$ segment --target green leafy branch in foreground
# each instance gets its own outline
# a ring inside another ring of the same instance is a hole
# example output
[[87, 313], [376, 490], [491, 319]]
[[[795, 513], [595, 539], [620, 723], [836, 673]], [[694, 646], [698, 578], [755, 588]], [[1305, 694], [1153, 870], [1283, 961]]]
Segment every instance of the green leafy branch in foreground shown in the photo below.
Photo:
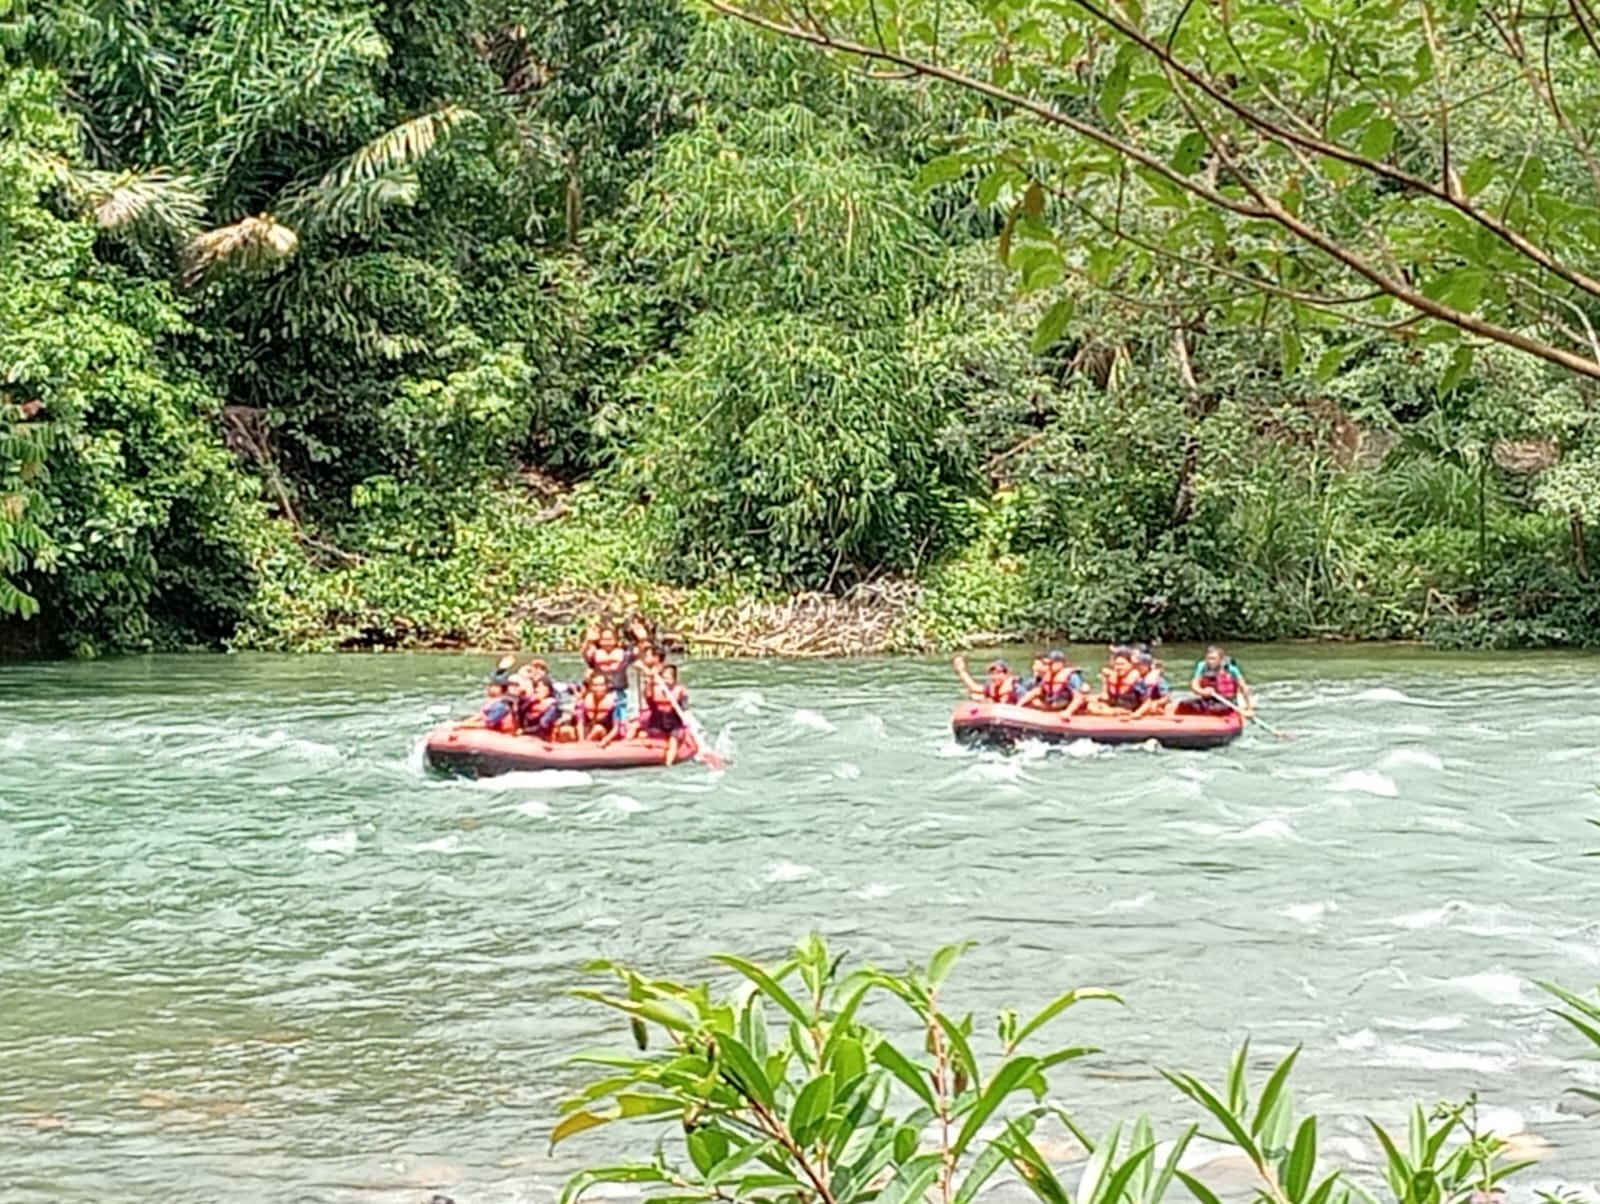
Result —
[[[638, 1052], [588, 1051], [575, 1061], [596, 1068], [599, 1076], [563, 1103], [551, 1144], [621, 1120], [673, 1124], [682, 1134], [673, 1149], [664, 1135], [652, 1160], [587, 1169], [570, 1179], [561, 1201], [570, 1204], [597, 1184], [630, 1184], [659, 1201], [739, 1200], [804, 1204], [907, 1203], [970, 1204], [996, 1175], [1009, 1169], [1043, 1204], [1158, 1204], [1176, 1181], [1201, 1204], [1220, 1204], [1218, 1193], [1184, 1166], [1185, 1155], [1197, 1134], [1236, 1149], [1255, 1171], [1255, 1198], [1277, 1204], [1458, 1204], [1486, 1192], [1529, 1164], [1504, 1162], [1505, 1142], [1475, 1129], [1471, 1104], [1414, 1111], [1404, 1139], [1372, 1125], [1386, 1159], [1384, 1196], [1319, 1161], [1318, 1117], [1296, 1117], [1289, 1081], [1299, 1050], [1282, 1059], [1254, 1093], [1247, 1074], [1248, 1046], [1238, 1051], [1220, 1091], [1192, 1075], [1166, 1071], [1166, 1078], [1199, 1110], [1199, 1119], [1164, 1141], [1145, 1115], [1095, 1141], [1050, 1096], [1050, 1072], [1099, 1050], [1081, 1044], [1035, 1048], [1044, 1029], [1080, 1002], [1117, 998], [1098, 988], [1067, 991], [1024, 1022], [1013, 1010], [1000, 1013], [992, 1041], [977, 1031], [973, 1015], [946, 1011], [942, 988], [966, 946], [945, 947], [925, 967], [895, 975], [870, 966], [847, 970], [814, 934], [787, 961], [770, 969], [728, 954], [715, 959], [744, 980], [730, 993], [643, 975], [607, 961], [592, 968], [615, 978], [617, 988], [578, 993], [628, 1016]], [[1035, 1135], [1045, 1119], [1060, 1120], [1089, 1154], [1075, 1191], [1069, 1189]], [[860, 1017], [880, 1000], [908, 1008], [923, 1040], [912, 1052]]]

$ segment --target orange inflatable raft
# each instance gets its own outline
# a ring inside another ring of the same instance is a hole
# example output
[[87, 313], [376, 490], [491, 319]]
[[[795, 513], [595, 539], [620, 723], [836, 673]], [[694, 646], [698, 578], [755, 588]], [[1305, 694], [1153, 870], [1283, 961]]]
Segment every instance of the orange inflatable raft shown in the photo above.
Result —
[[[451, 722], [431, 730], [425, 744], [425, 763], [435, 770], [460, 776], [481, 777], [519, 771], [550, 769], [594, 770], [639, 768], [665, 765], [668, 748], [667, 739], [646, 736], [619, 740], [603, 748], [597, 742], [575, 741], [548, 742], [533, 736], [507, 734]], [[681, 734], [674, 764], [691, 762], [697, 749], [690, 735]]]
[[1069, 720], [1060, 713], [995, 703], [969, 701], [956, 707], [951, 723], [956, 739], [968, 744], [1008, 746], [1026, 738], [1060, 744], [1082, 739], [1109, 745], [1140, 744], [1152, 740], [1165, 747], [1179, 749], [1206, 749], [1224, 746], [1239, 736], [1245, 722], [1238, 712], [1213, 713], [1181, 704], [1173, 716], [1149, 716], [1135, 720], [1077, 714]]

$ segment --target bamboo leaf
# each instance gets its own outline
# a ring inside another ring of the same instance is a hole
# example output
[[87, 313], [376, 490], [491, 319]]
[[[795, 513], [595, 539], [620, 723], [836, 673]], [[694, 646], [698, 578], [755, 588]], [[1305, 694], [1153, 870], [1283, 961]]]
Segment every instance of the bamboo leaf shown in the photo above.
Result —
[[1273, 1109], [1277, 1104], [1300, 1051], [1300, 1047], [1296, 1046], [1275, 1069], [1263, 1088], [1251, 1126], [1251, 1133], [1256, 1136], [1260, 1136], [1269, 1119]]
[[761, 991], [775, 1002], [801, 1025], [808, 1028], [814, 1023], [814, 1018], [766, 971], [751, 961], [729, 954], [713, 955], [712, 960], [733, 968], [757, 986]]
[[951, 1149], [953, 1157], [960, 1158], [982, 1127], [1001, 1105], [1038, 1067], [1038, 1059], [1024, 1056], [1014, 1058], [1004, 1063], [984, 1088], [967, 1117]]
[[725, 1077], [729, 1077], [735, 1087], [747, 1096], [770, 1108], [775, 1104], [774, 1089], [765, 1072], [746, 1047], [732, 1037], [724, 1035], [717, 1038], [716, 1057], [723, 1069]]
[[915, 1094], [931, 1109], [938, 1109], [936, 1099], [926, 1077], [926, 1071], [918, 1067], [887, 1040], [882, 1040], [872, 1049], [872, 1060], [890, 1072], [894, 1077]]
[[1088, 1000], [1108, 1000], [1119, 1004], [1123, 1001], [1113, 992], [1098, 988], [1075, 988], [1064, 993], [1049, 1003], [1024, 1024], [1011, 1043], [1014, 1048], [1051, 1021], [1079, 1003]]

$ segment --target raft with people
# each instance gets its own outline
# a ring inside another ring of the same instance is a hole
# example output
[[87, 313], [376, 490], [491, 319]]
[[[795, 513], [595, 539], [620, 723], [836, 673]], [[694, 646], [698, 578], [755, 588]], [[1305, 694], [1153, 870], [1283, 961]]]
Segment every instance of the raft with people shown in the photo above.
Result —
[[1007, 747], [1027, 739], [1059, 744], [1080, 740], [1110, 745], [1155, 743], [1173, 749], [1206, 749], [1224, 746], [1238, 737], [1254, 712], [1253, 695], [1238, 664], [1219, 646], [1213, 644], [1195, 667], [1189, 685], [1193, 698], [1179, 700], [1166, 681], [1165, 667], [1145, 646], [1111, 645], [1108, 665], [1100, 671], [1099, 688], [1091, 687], [1084, 672], [1061, 651], [1051, 651], [1034, 658], [1031, 677], [1019, 679], [1003, 659], [990, 663], [984, 683], [969, 674], [965, 659], [957, 656], [954, 668], [968, 691], [968, 700], [956, 708], [951, 720], [954, 736], [963, 743]]
[[478, 714], [434, 728], [424, 743], [424, 763], [440, 772], [477, 777], [524, 770], [558, 769], [591, 770], [667, 767], [695, 760], [717, 767], [721, 759], [701, 745], [688, 710], [688, 693], [646, 622], [636, 618], [626, 629], [634, 643], [625, 646], [615, 625], [607, 623], [589, 628], [581, 649], [587, 672], [580, 682], [556, 682], [546, 661], [537, 658], [517, 669], [515, 655], [502, 658], [488, 682], [485, 700]]

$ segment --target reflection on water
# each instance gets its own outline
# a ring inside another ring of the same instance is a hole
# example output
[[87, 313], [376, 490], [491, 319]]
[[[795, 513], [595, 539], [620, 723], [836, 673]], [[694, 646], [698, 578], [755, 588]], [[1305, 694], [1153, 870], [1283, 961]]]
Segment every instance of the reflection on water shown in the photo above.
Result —
[[1111, 1050], [1060, 1079], [1062, 1097], [1093, 1126], [1138, 1108], [1172, 1120], [1181, 1110], [1151, 1067], [1176, 1065], [1215, 1077], [1246, 1033], [1264, 1060], [1300, 1042], [1299, 1100], [1336, 1118], [1328, 1150], [1371, 1159], [1362, 1112], [1394, 1121], [1403, 1102], [1481, 1094], [1499, 1126], [1530, 1129], [1556, 1144], [1540, 1182], [1600, 1176], [1600, 1142], [1566, 1090], [1600, 1078], [1546, 1008], [1535, 979], [1582, 986], [1600, 977], [1600, 869], [1583, 860], [1600, 772], [1594, 663], [1445, 658], [1381, 651], [1260, 650], [1244, 658], [1287, 742], [1256, 733], [1217, 753], [1025, 748], [1012, 757], [963, 751], [947, 735], [953, 680], [934, 662], [691, 666], [695, 702], [737, 759], [730, 773], [524, 774], [470, 784], [423, 775], [416, 742], [443, 710], [469, 706], [483, 662], [451, 657], [161, 659], [0, 669], [0, 1051], [0, 1156], [13, 1200], [197, 1199], [414, 1201], [442, 1189], [465, 1201], [547, 1200], [573, 1160], [602, 1152], [604, 1139], [545, 1152], [555, 1101], [574, 1078], [563, 1057], [608, 1035], [598, 1014], [568, 996], [584, 960], [605, 955], [690, 974], [716, 949], [775, 955], [811, 926], [856, 955], [898, 964], [958, 937], [980, 940], [955, 985], [980, 1013], [1008, 1003], [1023, 1009], [1074, 983], [1115, 988], [1130, 1006], [1073, 1012], [1074, 1035]]

